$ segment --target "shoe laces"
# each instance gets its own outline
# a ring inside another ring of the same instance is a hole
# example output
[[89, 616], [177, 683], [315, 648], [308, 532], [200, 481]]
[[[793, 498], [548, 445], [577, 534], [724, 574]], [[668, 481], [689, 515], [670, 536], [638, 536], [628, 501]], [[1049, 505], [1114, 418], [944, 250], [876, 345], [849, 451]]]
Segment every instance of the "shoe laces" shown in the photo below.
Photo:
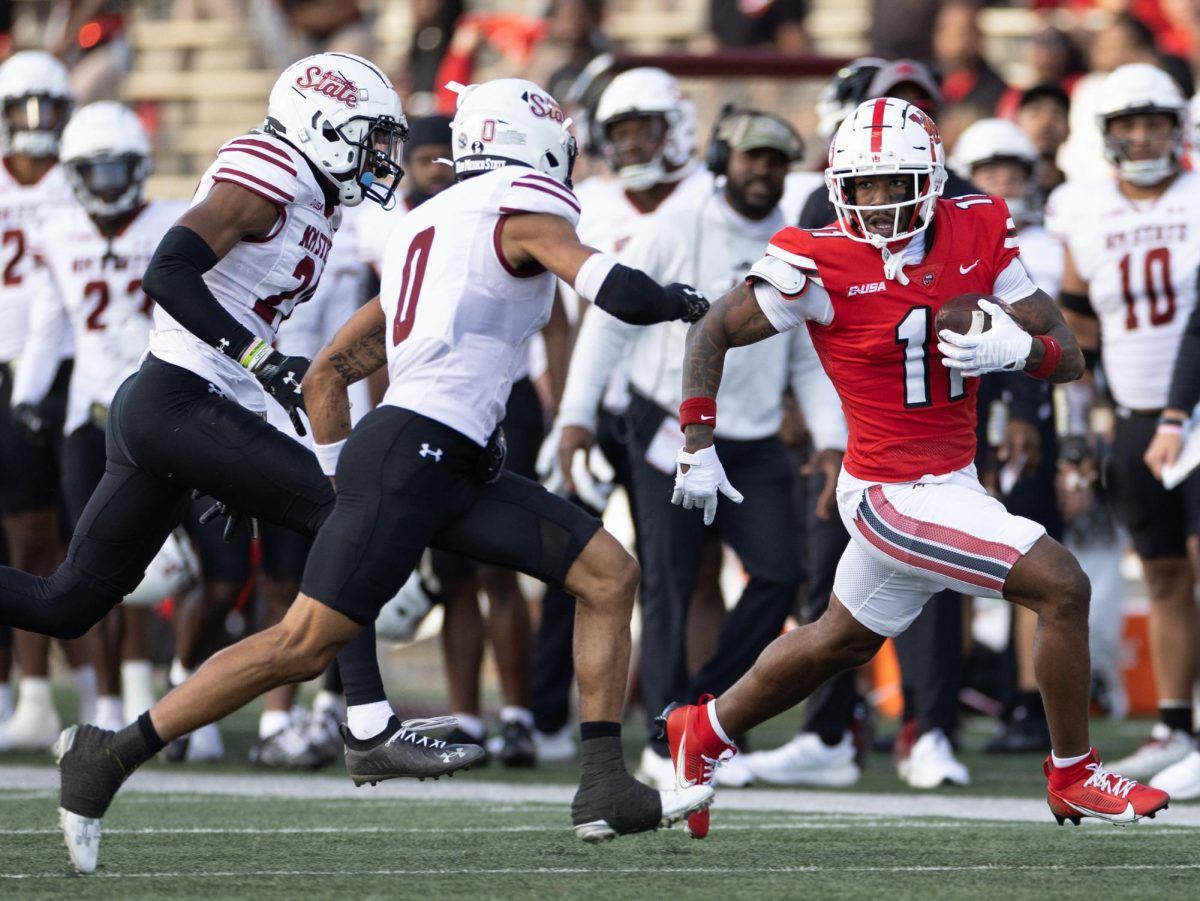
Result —
[[1100, 763], [1087, 764], [1086, 769], [1092, 772], [1091, 776], [1083, 783], [1084, 787], [1093, 786], [1102, 792], [1122, 798], [1126, 798], [1133, 787], [1137, 785], [1137, 781], [1108, 772]]
[[442, 749], [448, 746], [446, 742], [421, 733], [435, 729], [452, 728], [458, 726], [459, 722], [456, 716], [440, 716], [436, 717], [407, 719], [401, 723], [400, 729], [387, 740], [386, 745], [402, 742], [408, 742], [421, 747], [429, 747], [435, 749]]
[[726, 747], [716, 758], [701, 753], [700, 757], [702, 764], [700, 784], [711, 785], [715, 778], [715, 773], [717, 769], [731, 761], [736, 752], [733, 748]]

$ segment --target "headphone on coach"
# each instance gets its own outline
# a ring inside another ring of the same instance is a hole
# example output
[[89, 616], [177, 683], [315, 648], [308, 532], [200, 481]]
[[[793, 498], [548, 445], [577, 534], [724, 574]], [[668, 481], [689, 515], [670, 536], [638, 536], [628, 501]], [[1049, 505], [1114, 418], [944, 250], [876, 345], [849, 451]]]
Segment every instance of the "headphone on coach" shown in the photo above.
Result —
[[723, 106], [711, 133], [707, 146], [705, 160], [707, 169], [717, 177], [726, 175], [731, 150], [729, 132], [739, 119], [750, 116], [768, 118], [777, 122], [789, 132], [794, 142], [794, 148], [789, 157], [789, 162], [794, 164], [803, 160], [805, 153], [805, 144], [799, 132], [786, 120], [776, 115], [752, 109], [740, 109], [730, 102]]

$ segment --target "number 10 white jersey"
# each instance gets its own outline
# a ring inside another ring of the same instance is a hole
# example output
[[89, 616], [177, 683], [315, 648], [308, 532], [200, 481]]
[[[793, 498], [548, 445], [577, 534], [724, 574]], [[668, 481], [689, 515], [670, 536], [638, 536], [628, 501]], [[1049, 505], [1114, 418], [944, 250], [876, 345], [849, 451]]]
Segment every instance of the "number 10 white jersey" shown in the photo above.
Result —
[[502, 418], [513, 379], [525, 357], [527, 340], [548, 321], [555, 292], [556, 277], [540, 267], [515, 271], [501, 255], [501, 231], [510, 216], [531, 213], [553, 214], [577, 225], [580, 209], [576, 196], [564, 184], [526, 167], [509, 166], [461, 181], [408, 213], [395, 227], [384, 252], [380, 297], [386, 320], [385, 338], [390, 383], [383, 403], [408, 409], [443, 423], [482, 445]]
[[1173, 365], [1179, 350], [1181, 336], [1196, 301], [1197, 273], [1200, 263], [1200, 174], [1183, 171], [1155, 202], [1133, 202], [1121, 193], [1116, 179], [1069, 181], [1055, 190], [1047, 203], [1046, 229], [1067, 245], [1079, 276], [1088, 283], [1090, 302], [1100, 322], [1104, 370], [1116, 402], [1129, 409], [1160, 409], [1166, 405]]

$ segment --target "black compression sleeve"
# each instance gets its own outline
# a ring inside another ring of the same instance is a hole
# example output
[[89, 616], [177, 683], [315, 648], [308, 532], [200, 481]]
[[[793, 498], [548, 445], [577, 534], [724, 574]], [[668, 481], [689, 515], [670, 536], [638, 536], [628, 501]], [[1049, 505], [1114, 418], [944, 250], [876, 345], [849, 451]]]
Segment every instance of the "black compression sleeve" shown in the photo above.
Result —
[[1089, 297], [1085, 294], [1064, 291], [1060, 293], [1059, 300], [1060, 306], [1073, 312], [1092, 318], [1097, 318], [1095, 311], [1091, 304]]
[[595, 305], [624, 322], [640, 325], [648, 325], [680, 318], [683, 312], [679, 300], [642, 271], [617, 263], [606, 277], [595, 299]]
[[167, 313], [191, 333], [234, 359], [255, 340], [255, 336], [224, 309], [208, 288], [202, 276], [218, 262], [217, 256], [200, 236], [185, 226], [176, 225], [169, 229], [160, 242], [143, 276], [143, 289]]
[[1175, 361], [1169, 393], [1167, 406], [1172, 409], [1190, 412], [1200, 399], [1200, 305], [1196, 305], [1190, 314]]

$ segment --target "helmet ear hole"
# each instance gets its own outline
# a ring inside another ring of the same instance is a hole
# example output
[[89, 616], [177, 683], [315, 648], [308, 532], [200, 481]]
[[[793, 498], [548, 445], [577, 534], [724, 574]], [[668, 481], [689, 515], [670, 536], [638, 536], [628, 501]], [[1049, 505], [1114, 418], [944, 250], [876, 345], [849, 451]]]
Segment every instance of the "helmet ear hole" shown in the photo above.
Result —
[[333, 142], [338, 140], [338, 134], [333, 125], [326, 121], [322, 126], [322, 136], [324, 140]]

